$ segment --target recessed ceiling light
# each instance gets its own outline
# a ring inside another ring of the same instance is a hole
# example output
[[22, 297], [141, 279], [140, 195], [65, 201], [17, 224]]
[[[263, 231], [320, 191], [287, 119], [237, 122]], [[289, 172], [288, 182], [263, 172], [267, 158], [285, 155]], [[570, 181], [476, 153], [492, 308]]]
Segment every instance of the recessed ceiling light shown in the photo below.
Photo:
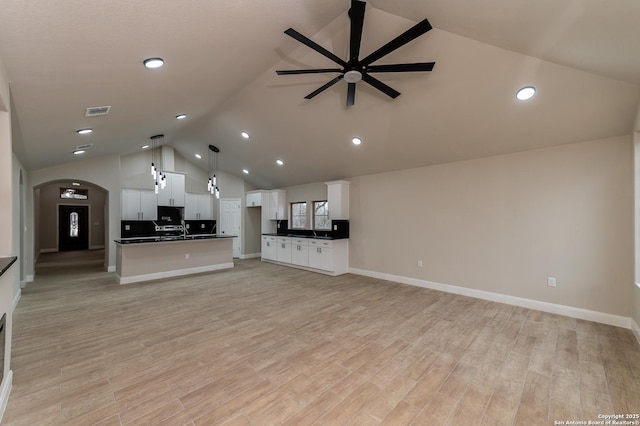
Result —
[[196, 158], [200, 159], [203, 157], [201, 155], [196, 153], [195, 156]]
[[154, 58], [149, 58], [144, 60], [143, 62], [145, 67], [151, 69], [158, 68], [164, 65], [164, 60], [161, 58], [156, 57]]
[[93, 132], [94, 131], [90, 128], [84, 128], [86, 129], [81, 129], [77, 130], [77, 133], [82, 135], [84, 134], [88, 134]]
[[80, 183], [76, 182], [72, 182], [72, 185], [75, 186], [80, 186]]
[[180, 114], [175, 117], [175, 118], [179, 120], [185, 119], [186, 118], [186, 114]]
[[536, 91], [535, 87], [531, 86], [527, 86], [518, 90], [516, 97], [519, 100], [526, 100], [530, 99], [535, 95]]
[[284, 165], [284, 161], [280, 159], [278, 159], [277, 158], [276, 163], [281, 166]]
[[79, 155], [85, 153], [85, 150], [74, 150], [73, 153], [75, 155]]
[[146, 149], [150, 148], [150, 145], [149, 144], [145, 144], [141, 146], [141, 149]]
[[352, 139], [352, 143], [355, 145], [359, 145], [363, 142], [362, 141], [359, 137], [355, 137]]
[[249, 139], [249, 135], [248, 133], [243, 131], [241, 134], [242, 137], [246, 139]]
[[242, 169], [242, 172], [245, 174], [249, 174], [249, 171], [246, 169]]

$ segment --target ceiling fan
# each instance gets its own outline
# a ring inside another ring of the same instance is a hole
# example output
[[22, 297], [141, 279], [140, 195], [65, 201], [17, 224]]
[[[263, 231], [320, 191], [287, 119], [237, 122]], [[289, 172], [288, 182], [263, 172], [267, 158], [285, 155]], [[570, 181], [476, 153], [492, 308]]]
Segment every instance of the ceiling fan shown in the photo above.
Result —
[[340, 65], [343, 68], [334, 68], [291, 70], [276, 70], [277, 75], [325, 73], [340, 73], [339, 75], [305, 97], [305, 99], [311, 99], [343, 79], [348, 83], [347, 100], [346, 106], [351, 106], [355, 104], [355, 93], [356, 83], [362, 80], [394, 99], [401, 93], [369, 74], [379, 72], [402, 72], [431, 71], [436, 62], [429, 62], [381, 65], [371, 65], [376, 61], [401, 47], [432, 29], [430, 23], [425, 19], [364, 58], [359, 60], [366, 2], [357, 0], [352, 0], [349, 14], [351, 22], [350, 35], [350, 56], [347, 62], [303, 35], [291, 28], [283, 32]]

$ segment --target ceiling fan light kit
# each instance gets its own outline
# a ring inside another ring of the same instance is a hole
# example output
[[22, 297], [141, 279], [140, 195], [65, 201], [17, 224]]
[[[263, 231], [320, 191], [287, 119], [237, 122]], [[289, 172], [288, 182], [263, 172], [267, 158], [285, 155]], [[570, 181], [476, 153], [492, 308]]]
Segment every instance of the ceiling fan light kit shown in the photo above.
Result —
[[394, 73], [399, 72], [417, 72], [430, 71], [434, 68], [435, 62], [375, 65], [373, 63], [432, 29], [429, 21], [425, 19], [398, 36], [363, 59], [359, 59], [366, 3], [358, 0], [352, 0], [349, 15], [351, 21], [349, 47], [350, 57], [348, 61], [342, 59], [292, 28], [287, 29], [284, 33], [295, 39], [341, 66], [343, 68], [331, 68], [296, 70], [276, 70], [277, 75], [328, 73], [339, 73], [339, 75], [305, 97], [305, 99], [311, 99], [343, 79], [348, 83], [346, 106], [351, 106], [355, 104], [355, 93], [356, 83], [363, 81], [394, 99], [401, 93], [369, 74], [380, 72]]

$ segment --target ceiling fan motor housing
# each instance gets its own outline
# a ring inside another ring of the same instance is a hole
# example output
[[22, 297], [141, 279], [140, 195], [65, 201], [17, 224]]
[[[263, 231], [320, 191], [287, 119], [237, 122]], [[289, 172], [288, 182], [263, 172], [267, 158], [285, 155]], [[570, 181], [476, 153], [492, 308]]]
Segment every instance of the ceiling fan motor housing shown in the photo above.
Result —
[[345, 71], [344, 78], [348, 83], [356, 83], [362, 80], [362, 73], [359, 71], [355, 70], [351, 70], [346, 72]]

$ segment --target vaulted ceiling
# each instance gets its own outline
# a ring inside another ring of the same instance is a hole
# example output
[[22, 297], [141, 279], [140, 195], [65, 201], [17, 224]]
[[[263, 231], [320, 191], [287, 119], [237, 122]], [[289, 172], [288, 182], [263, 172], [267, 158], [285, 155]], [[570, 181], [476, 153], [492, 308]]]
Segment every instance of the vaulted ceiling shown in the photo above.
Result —
[[[403, 94], [394, 100], [362, 82], [358, 83], [355, 106], [346, 108], [346, 83], [342, 81], [309, 101], [303, 97], [336, 76], [329, 74], [277, 76], [274, 70], [335, 67], [333, 62], [282, 33], [290, 26], [342, 58], [348, 59], [349, 0], [272, 0], [267, 2], [191, 0], [183, 2], [156, 0], [89, 2], [82, 0], [4, 0], [0, 5], [0, 56], [9, 76], [12, 99], [14, 150], [29, 170], [81, 160], [71, 154], [77, 145], [92, 144], [83, 157], [137, 152], [154, 134], [165, 134], [164, 142], [174, 147], [180, 154], [206, 169], [208, 144], [220, 147], [219, 167], [266, 189], [448, 162], [631, 134], [640, 98], [640, 2], [629, 0], [512, 1], [432, 0], [367, 1], [361, 56], [371, 52], [426, 17], [435, 28], [376, 63], [437, 62], [431, 73], [375, 74], [379, 79]], [[515, 91], [528, 84], [537, 87], [537, 95], [528, 102], [515, 101]], [[86, 107], [112, 106], [108, 116], [84, 117]], [[166, 66], [153, 70], [142, 67], [143, 59], [162, 56]], [[95, 131], [89, 135], [77, 135], [76, 130], [89, 127]], [[364, 141], [357, 147], [349, 141], [357, 135]], [[240, 136], [242, 130], [251, 134], [248, 140]], [[183, 120], [174, 119], [181, 112], [188, 116]]]

